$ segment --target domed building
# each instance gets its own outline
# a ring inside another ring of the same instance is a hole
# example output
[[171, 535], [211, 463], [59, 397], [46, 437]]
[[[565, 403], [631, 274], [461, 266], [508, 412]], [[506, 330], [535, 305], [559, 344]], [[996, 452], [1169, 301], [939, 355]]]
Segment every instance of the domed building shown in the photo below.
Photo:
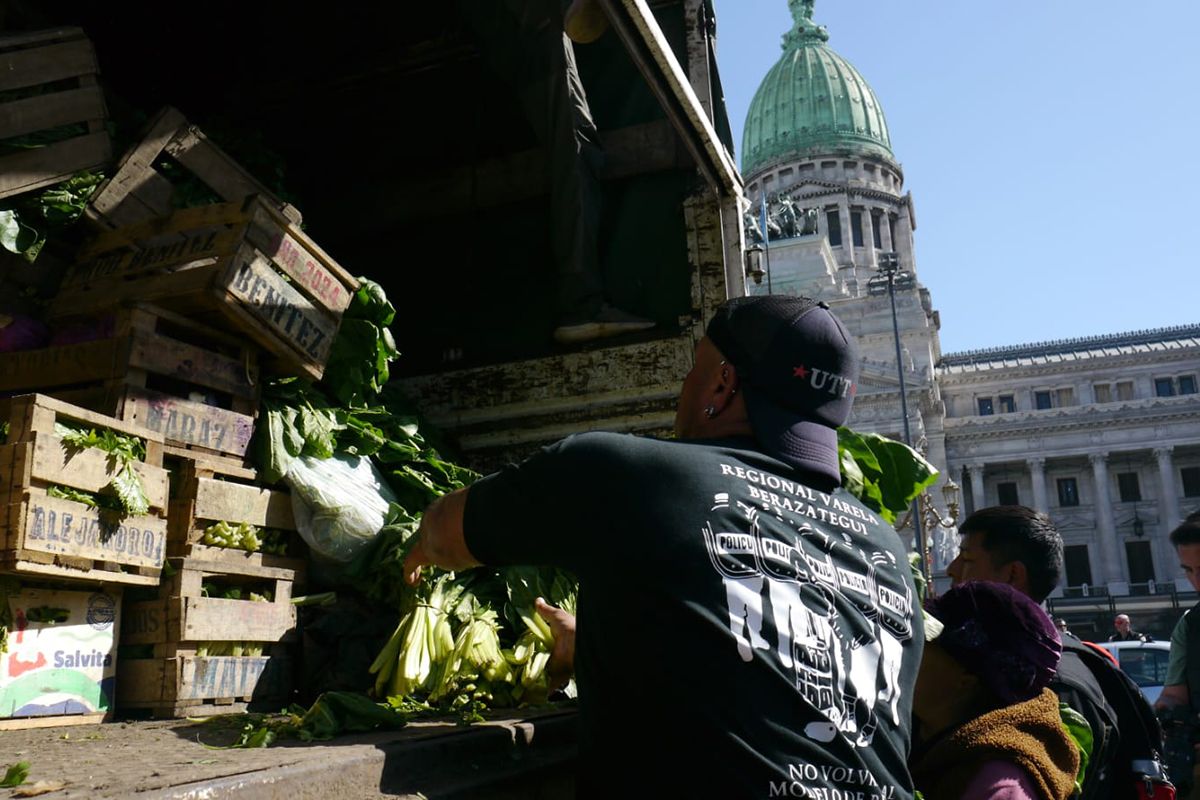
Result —
[[[763, 78], [746, 115], [740, 164], [752, 209], [745, 217], [747, 241], [763, 247], [764, 277], [750, 291], [810, 295], [826, 300], [858, 337], [864, 353], [864, 368], [851, 426], [903, 439], [905, 434], [899, 375], [902, 371], [910, 438], [942, 472], [942, 486], [950, 478], [962, 486], [962, 513], [993, 505], [1022, 504], [1049, 513], [1064, 538], [1064, 581], [1051, 597], [1051, 612], [1065, 616], [1078, 633], [1107, 637], [1109, 620], [1119, 610], [1133, 615], [1136, 628], [1164, 634], [1192, 595], [1177, 594], [1190, 589], [1166, 536], [1183, 517], [1200, 511], [1200, 325], [1020, 345], [942, 355], [939, 342], [940, 319], [920, 279], [912, 239], [917, 224], [912, 195], [904, 191], [904, 173], [892, 148], [883, 107], [863, 75], [829, 46], [829, 33], [813, 19], [814, 0], [788, 0], [795, 23], [783, 38], [781, 56]], [[945, 582], [945, 567], [957, 550], [957, 530], [934, 525], [930, 537], [934, 575]], [[894, 282], [896, 329], [894, 334], [887, 278], [878, 269], [894, 261], [900, 271]], [[943, 514], [942, 491], [928, 492]]]
[[[852, 422], [855, 428], [905, 438], [890, 300], [886, 280], [878, 269], [893, 254], [902, 273], [894, 285], [910, 437], [946, 475], [943, 425], [945, 412], [934, 376], [940, 356], [939, 321], [927, 290], [918, 283], [913, 243], [915, 219], [911, 194], [904, 193], [904, 174], [892, 150], [883, 108], [867, 81], [852, 64], [830, 48], [828, 31], [813, 21], [813, 0], [789, 0], [795, 25], [783, 38], [781, 56], [762, 80], [747, 112], [741, 151], [741, 167], [752, 209], [746, 216], [748, 241], [765, 242], [766, 277], [751, 288], [752, 293], [803, 294], [827, 300], [858, 337], [866, 358]], [[952, 554], [953, 538], [944, 529], [934, 555], [935, 566], [944, 569], [947, 554]]]

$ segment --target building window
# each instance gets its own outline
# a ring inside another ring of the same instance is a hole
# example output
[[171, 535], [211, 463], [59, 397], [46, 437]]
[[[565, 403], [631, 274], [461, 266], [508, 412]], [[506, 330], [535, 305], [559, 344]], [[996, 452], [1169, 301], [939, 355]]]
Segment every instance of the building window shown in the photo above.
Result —
[[1197, 393], [1196, 379], [1194, 375], [1180, 375], [1182, 376], [1154, 378], [1155, 395], [1159, 397], [1168, 397], [1178, 395], [1188, 395]]
[[871, 216], [872, 226], [872, 232], [873, 244], [876, 249], [882, 249], [881, 227], [883, 218], [881, 213], [877, 212], [872, 212]]
[[826, 211], [827, 219], [827, 237], [831, 247], [838, 247], [842, 245], [842, 234], [840, 220], [840, 215], [839, 210], [835, 209]]
[[1130, 584], [1146, 584], [1155, 579], [1152, 555], [1149, 541], [1142, 540], [1125, 541], [1125, 546], [1129, 571]]
[[1117, 397], [1118, 401], [1129, 401], [1134, 399], [1134, 391], [1133, 382], [1129, 381], [1125, 381], [1116, 383]]
[[1066, 576], [1066, 585], [1070, 587], [1078, 587], [1085, 584], [1092, 585], [1092, 580], [1087, 545], [1069, 545], [1064, 547], [1064, 565]]
[[1200, 467], [1187, 467], [1180, 470], [1183, 487], [1183, 493], [1185, 497], [1200, 497]]
[[1016, 482], [1002, 482], [997, 484], [998, 505], [1018, 505], [1020, 504]]
[[1178, 377], [1178, 389], [1180, 395], [1188, 395], [1197, 393], [1196, 376], [1188, 375]]
[[852, 242], [854, 247], [864, 247], [863, 222], [863, 216], [861, 211], [853, 210], [851, 214]]
[[1112, 401], [1112, 387], [1108, 384], [1095, 384], [1093, 388], [1096, 403], [1108, 403]]
[[1038, 390], [1034, 392], [1035, 409], [1042, 410], [1075, 405], [1074, 389], [1070, 387], [1049, 390]]
[[999, 413], [1015, 413], [1015, 399], [1013, 395], [1001, 395], [998, 399]]
[[890, 234], [890, 239], [894, 250], [899, 250], [896, 234], [896, 217], [888, 215], [888, 222]]
[[1175, 395], [1175, 390], [1174, 383], [1171, 378], [1156, 378], [1154, 382], [1155, 388], [1155, 395], [1158, 397], [1169, 397]]
[[1069, 478], [1061, 478], [1057, 480], [1057, 485], [1059, 504], [1061, 507], [1079, 506], [1079, 498], [1077, 480], [1073, 477]]
[[983, 416], [994, 415], [993, 401], [991, 397], [986, 398], [982, 397], [977, 399], [979, 415]]
[[1120, 500], [1122, 502], [1136, 502], [1142, 500], [1138, 475], [1139, 474], [1131, 472], [1125, 473], [1117, 473], [1117, 478]]

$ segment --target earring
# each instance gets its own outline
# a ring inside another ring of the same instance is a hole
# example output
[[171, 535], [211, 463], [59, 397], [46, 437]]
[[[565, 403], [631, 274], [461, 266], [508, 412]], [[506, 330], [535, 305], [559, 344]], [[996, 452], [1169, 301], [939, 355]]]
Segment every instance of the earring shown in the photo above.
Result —
[[717, 411], [716, 407], [713, 405], [709, 405], [703, 410], [707, 418], [711, 419], [716, 416]]

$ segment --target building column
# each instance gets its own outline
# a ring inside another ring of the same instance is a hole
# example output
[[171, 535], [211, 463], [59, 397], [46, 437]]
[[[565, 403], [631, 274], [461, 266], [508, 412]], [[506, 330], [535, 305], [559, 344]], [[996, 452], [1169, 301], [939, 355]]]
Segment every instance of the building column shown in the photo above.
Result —
[[984, 471], [985, 465], [981, 463], [972, 463], [967, 465], [970, 479], [972, 499], [973, 504], [972, 507], [975, 512], [987, 506], [984, 494]]
[[874, 244], [874, 230], [875, 216], [872, 212], [872, 207], [868, 206], [864, 206], [861, 212], [864, 220], [863, 228], [864, 240], [863, 252], [864, 266], [870, 269], [875, 269], [877, 265], [877, 259]]
[[1033, 506], [1035, 510], [1047, 514], [1049, 510], [1047, 499], [1045, 471], [1045, 458], [1032, 458], [1027, 460], [1027, 464], [1030, 470], [1033, 495]]
[[849, 266], [855, 263], [855, 249], [853, 243], [853, 233], [851, 225], [851, 220], [850, 211], [848, 203], [839, 203], [838, 207], [840, 222], [842, 230], [842, 244], [844, 257], [840, 266]]
[[1159, 514], [1161, 533], [1157, 543], [1159, 562], [1162, 572], [1158, 579], [1164, 583], [1179, 572], [1177, 556], [1169, 540], [1169, 534], [1180, 523], [1181, 513], [1175, 480], [1175, 471], [1173, 461], [1173, 446], [1154, 448], [1153, 452], [1158, 462], [1161, 488], [1161, 497], [1159, 505]]
[[1093, 468], [1094, 486], [1094, 510], [1099, 542], [1104, 563], [1105, 581], [1108, 585], [1110, 594], [1128, 594], [1128, 583], [1124, 579], [1124, 572], [1120, 566], [1123, 562], [1115, 528], [1107, 463], [1108, 453], [1093, 453], [1088, 456]]
[[884, 207], [881, 219], [881, 238], [882, 248], [884, 252], [893, 252], [893, 244], [891, 235], [890, 214], [888, 209]]
[[1168, 446], [1155, 448], [1153, 452], [1157, 460], [1160, 474], [1161, 496], [1159, 510], [1165, 536], [1179, 524], [1181, 516], [1178, 494], [1176, 490], [1174, 465], [1172, 457], [1173, 447]]
[[912, 233], [913, 225], [907, 202], [901, 208], [897, 224], [896, 237], [898, 241], [894, 242], [896, 251], [900, 254], [901, 264], [904, 269], [915, 272], [915, 265], [913, 239]]

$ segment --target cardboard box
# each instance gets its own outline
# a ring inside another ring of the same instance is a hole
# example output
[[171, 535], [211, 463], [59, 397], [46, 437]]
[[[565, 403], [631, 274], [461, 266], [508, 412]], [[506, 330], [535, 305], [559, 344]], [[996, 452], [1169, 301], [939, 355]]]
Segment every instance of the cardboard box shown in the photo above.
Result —
[[[120, 615], [120, 595], [110, 590], [69, 591], [23, 587], [7, 599], [14, 618], [14, 627], [8, 631], [8, 650], [0, 655], [0, 718], [19, 718], [57, 716], [87, 716], [99, 721], [113, 709], [116, 680], [116, 662]], [[50, 609], [61, 609], [62, 622], [32, 621]]]

